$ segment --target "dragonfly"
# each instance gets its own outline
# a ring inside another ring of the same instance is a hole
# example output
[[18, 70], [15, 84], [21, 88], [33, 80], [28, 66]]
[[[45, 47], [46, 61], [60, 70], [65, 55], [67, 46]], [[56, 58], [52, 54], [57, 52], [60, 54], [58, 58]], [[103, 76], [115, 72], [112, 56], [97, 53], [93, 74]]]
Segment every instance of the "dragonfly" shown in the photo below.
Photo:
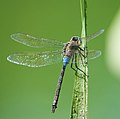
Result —
[[[8, 61], [19, 65], [22, 65], [30, 67], [41, 67], [57, 63], [61, 62], [63, 59], [63, 65], [61, 70], [60, 75], [58, 79], [58, 83], [56, 89], [55, 94], [52, 105], [52, 112], [54, 113], [57, 107], [57, 105], [59, 97], [62, 84], [65, 71], [67, 65], [68, 65], [71, 59], [71, 67], [75, 72], [76, 75], [78, 70], [80, 70], [85, 76], [86, 74], [77, 66], [77, 62], [76, 59], [78, 53], [81, 57], [85, 57], [83, 53], [84, 49], [83, 50], [82, 44], [83, 40], [86, 40], [87, 42], [95, 38], [104, 32], [104, 29], [102, 29], [98, 31], [97, 32], [87, 36], [88, 37], [82, 37], [82, 38], [78, 36], [72, 36], [70, 40], [71, 41], [69, 41], [65, 43], [59, 42], [61, 41], [47, 39], [43, 38], [37, 38], [27, 34], [23, 33], [15, 33], [11, 35], [11, 37], [13, 40], [30, 47], [36, 48], [40, 48], [47, 47], [45, 48], [52, 47], [61, 48], [61, 50], [50, 51], [42, 52], [20, 52], [9, 55], [7, 58]], [[89, 50], [88, 52], [88, 56], [87, 56], [89, 60], [92, 59], [99, 57], [101, 55], [101, 51], [99, 50]], [[73, 64], [75, 64], [75, 67], [73, 67]]]

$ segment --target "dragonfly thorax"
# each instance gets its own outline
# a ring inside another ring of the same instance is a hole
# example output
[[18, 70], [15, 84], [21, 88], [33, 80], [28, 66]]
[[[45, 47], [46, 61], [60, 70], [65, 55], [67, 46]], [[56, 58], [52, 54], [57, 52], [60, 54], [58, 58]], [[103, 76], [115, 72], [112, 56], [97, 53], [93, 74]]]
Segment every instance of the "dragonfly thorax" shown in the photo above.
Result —
[[72, 37], [70, 41], [64, 46], [63, 50], [64, 56], [67, 56], [71, 58], [74, 53], [78, 51], [78, 47], [82, 44], [81, 43], [79, 39], [79, 37]]

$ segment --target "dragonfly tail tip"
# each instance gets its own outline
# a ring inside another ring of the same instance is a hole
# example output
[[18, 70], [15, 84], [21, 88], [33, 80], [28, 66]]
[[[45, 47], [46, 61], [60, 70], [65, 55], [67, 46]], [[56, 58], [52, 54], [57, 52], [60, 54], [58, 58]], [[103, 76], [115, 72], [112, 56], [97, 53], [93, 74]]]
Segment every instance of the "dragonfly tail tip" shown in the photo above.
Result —
[[52, 105], [52, 113], [54, 113], [57, 107], [55, 106], [57, 105]]

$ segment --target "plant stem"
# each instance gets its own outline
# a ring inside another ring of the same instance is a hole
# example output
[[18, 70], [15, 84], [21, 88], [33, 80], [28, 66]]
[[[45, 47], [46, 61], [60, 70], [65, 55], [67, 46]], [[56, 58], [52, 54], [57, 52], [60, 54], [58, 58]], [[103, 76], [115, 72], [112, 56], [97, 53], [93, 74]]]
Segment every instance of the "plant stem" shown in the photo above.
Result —
[[[71, 115], [70, 119], [88, 119], [88, 63], [87, 65], [88, 60], [87, 57], [82, 57], [82, 62], [79, 56], [78, 58], [79, 64], [78, 63], [79, 68], [83, 70], [84, 71], [86, 75], [85, 75], [80, 71], [78, 69], [78, 75], [80, 76], [76, 76], [74, 85], [73, 94], [73, 99], [72, 104]], [[82, 28], [81, 37], [86, 37], [87, 35], [87, 29], [86, 18], [87, 14], [86, 13], [87, 5], [86, 0], [80, 0], [80, 6], [81, 16], [81, 20]], [[84, 56], [87, 56], [87, 43], [85, 39], [82, 39], [82, 47], [84, 50]]]

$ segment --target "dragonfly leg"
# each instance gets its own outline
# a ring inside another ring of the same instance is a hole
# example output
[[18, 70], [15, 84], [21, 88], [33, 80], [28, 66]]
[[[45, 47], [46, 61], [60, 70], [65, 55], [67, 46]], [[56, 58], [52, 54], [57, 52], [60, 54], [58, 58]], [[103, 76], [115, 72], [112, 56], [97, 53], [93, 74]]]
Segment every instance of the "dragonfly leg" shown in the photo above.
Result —
[[75, 56], [73, 55], [71, 63], [71, 67], [75, 72], [75, 74], [76, 76], [81, 78], [78, 74], [78, 72], [77, 74], [78, 69], [73, 67], [73, 62], [75, 58]]
[[[78, 67], [77, 62], [77, 54], [75, 52], [75, 65], [76, 69], [81, 71], [85, 76], [87, 76], [85, 72], [81, 69]], [[81, 60], [83, 64], [82, 57], [81, 59]]]
[[83, 51], [85, 50], [80, 47], [77, 47], [82, 51]]
[[73, 67], [74, 55], [73, 55], [71, 63], [71, 68], [75, 71], [75, 75], [79, 77], [77, 71], [77, 69]]
[[74, 56], [73, 54], [71, 63], [71, 67], [76, 73], [77, 71], [73, 66]]
[[87, 57], [80, 51], [85, 51], [85, 50], [79, 47], [78, 46], [79, 49], [78, 50], [79, 54], [85, 58]]
[[89, 55], [87, 53], [86, 57], [81, 51], [85, 51], [83, 49], [79, 47], [78, 51], [79, 53], [82, 65], [84, 66], [84, 64], [81, 56], [83, 56], [83, 58], [85, 58]]
[[81, 60], [81, 64], [84, 66], [81, 54], [80, 50], [79, 52], [80, 60]]

